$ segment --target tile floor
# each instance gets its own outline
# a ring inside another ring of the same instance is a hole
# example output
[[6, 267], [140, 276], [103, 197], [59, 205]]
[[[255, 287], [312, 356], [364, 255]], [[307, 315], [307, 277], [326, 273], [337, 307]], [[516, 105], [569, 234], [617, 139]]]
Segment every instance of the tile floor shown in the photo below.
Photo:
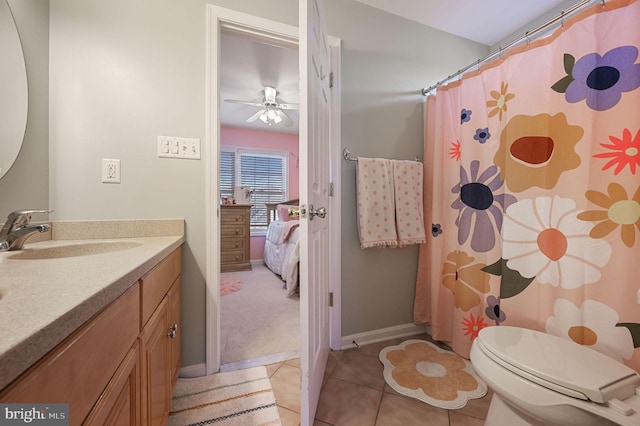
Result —
[[[395, 339], [388, 341], [347, 350], [330, 353], [324, 381], [316, 414], [314, 426], [341, 426], [345, 425], [364, 426], [406, 426], [417, 425], [440, 426], [483, 426], [492, 393], [480, 399], [470, 400], [464, 408], [457, 410], [447, 410], [434, 407], [412, 398], [401, 395], [386, 385], [383, 376], [383, 367], [378, 358], [380, 350], [388, 346], [395, 345], [406, 339]], [[300, 394], [300, 376], [299, 359], [268, 365], [267, 368], [279, 409], [281, 419], [284, 426], [295, 426], [300, 424], [299, 406]], [[431, 340], [429, 335], [425, 334], [406, 338]]]

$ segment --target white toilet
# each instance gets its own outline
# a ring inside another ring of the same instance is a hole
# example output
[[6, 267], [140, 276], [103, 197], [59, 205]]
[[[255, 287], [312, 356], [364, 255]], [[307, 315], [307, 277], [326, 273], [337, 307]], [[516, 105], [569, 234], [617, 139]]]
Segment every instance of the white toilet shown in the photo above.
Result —
[[539, 425], [574, 425], [579, 426], [598, 425], [609, 425], [640, 426], [640, 375], [630, 368], [606, 355], [559, 337], [528, 329], [504, 326], [496, 326], [482, 329], [472, 345], [470, 356], [473, 367], [478, 374], [494, 392], [485, 425], [500, 426]]

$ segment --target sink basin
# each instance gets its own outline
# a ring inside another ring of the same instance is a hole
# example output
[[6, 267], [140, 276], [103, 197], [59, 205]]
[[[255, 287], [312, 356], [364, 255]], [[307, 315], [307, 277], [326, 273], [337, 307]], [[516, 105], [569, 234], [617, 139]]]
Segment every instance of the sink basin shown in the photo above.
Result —
[[84, 256], [100, 254], [130, 249], [142, 245], [142, 242], [128, 241], [98, 241], [100, 242], [76, 243], [38, 248], [26, 248], [16, 252], [8, 257], [8, 259], [17, 260], [32, 260], [49, 259], [64, 258]]

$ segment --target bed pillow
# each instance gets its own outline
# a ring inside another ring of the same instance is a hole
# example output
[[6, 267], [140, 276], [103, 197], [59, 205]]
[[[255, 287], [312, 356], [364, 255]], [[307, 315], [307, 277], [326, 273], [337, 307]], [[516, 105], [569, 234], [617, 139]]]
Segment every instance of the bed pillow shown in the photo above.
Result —
[[294, 211], [292, 210], [298, 211], [298, 206], [294, 205], [288, 205], [280, 204], [276, 206], [278, 220], [281, 221], [288, 221], [291, 219], [298, 219], [299, 214], [294, 217], [290, 217], [290, 211]]
[[299, 219], [299, 206], [295, 205], [290, 205], [280, 204], [276, 206], [278, 221], [288, 221], [294, 219]]

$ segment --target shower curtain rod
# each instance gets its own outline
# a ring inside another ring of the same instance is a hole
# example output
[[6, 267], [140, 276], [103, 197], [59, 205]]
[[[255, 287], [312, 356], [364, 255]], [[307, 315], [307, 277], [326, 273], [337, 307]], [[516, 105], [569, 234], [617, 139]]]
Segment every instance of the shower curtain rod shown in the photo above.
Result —
[[530, 41], [531, 36], [541, 31], [559, 21], [563, 23], [565, 18], [585, 6], [595, 1], [600, 1], [604, 6], [605, 0], [583, 0], [563, 12], [562, 11], [559, 15], [544, 23], [532, 30], [527, 32], [522, 36], [504, 46], [500, 46], [499, 50], [490, 54], [483, 58], [459, 70], [455, 73], [429, 87], [421, 89], [422, 95], [426, 96], [440, 85], [462, 74], [472, 68], [478, 67], [496, 56], [501, 55], [504, 51], [525, 40]]

